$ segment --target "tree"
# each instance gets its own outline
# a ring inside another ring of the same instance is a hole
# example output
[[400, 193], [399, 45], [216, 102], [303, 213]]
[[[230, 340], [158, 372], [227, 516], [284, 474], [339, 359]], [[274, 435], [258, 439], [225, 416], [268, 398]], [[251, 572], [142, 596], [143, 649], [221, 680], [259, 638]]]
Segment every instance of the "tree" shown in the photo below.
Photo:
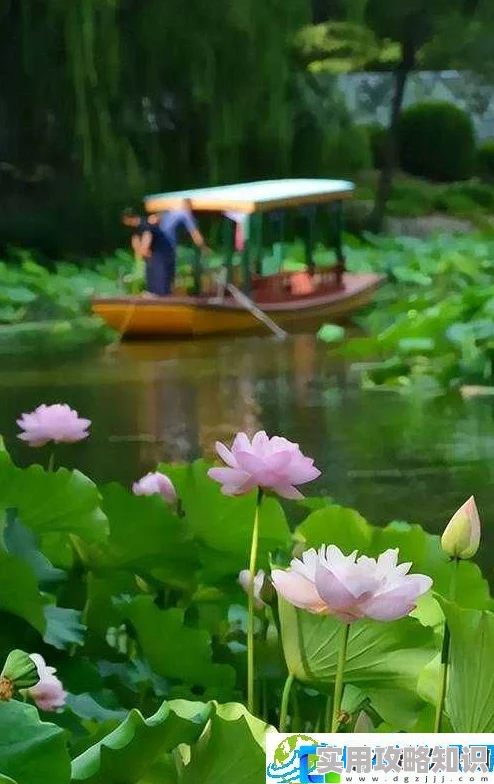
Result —
[[471, 29], [474, 24], [477, 7], [475, 0], [409, 0], [401, 3], [394, 0], [368, 0], [365, 12], [365, 22], [380, 40], [391, 39], [399, 45], [400, 57], [394, 69], [394, 83], [387, 141], [384, 152], [384, 162], [380, 173], [373, 210], [369, 220], [369, 228], [377, 232], [381, 229], [385, 214], [386, 204], [390, 195], [393, 177], [397, 167], [398, 143], [398, 127], [408, 75], [417, 67], [417, 58], [424, 46], [433, 42], [439, 47], [442, 38], [452, 26], [457, 30], [463, 28], [463, 34], [467, 25]]
[[[88, 251], [111, 247], [118, 235], [112, 234], [121, 207], [147, 192], [289, 173], [293, 123], [291, 39], [298, 29], [311, 20], [310, 0], [241, 0], [206, 3], [201, 0], [121, 0], [0, 0], [0, 70], [4, 76], [0, 98], [0, 195], [4, 209], [0, 221], [0, 244], [27, 242], [26, 229], [46, 223], [46, 239], [35, 241], [49, 252], [78, 249], [75, 244], [80, 241]], [[47, 176], [33, 184], [33, 175], [41, 166]]]

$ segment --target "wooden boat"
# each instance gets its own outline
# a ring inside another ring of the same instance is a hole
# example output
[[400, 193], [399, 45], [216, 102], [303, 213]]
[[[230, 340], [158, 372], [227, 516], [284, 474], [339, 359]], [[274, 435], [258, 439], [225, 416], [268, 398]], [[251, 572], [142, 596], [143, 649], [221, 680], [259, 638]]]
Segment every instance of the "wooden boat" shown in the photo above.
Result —
[[[352, 196], [354, 188], [351, 182], [318, 179], [314, 180], [277, 180], [154, 195], [145, 198], [146, 209], [151, 213], [182, 207], [186, 199], [194, 212], [218, 213], [223, 223], [224, 247], [223, 283], [210, 271], [203, 269], [200, 254], [196, 256], [193, 288], [189, 291], [176, 289], [173, 295], [165, 297], [128, 296], [116, 298], [95, 298], [92, 304], [94, 312], [127, 337], [182, 337], [240, 333], [260, 329], [260, 324], [253, 312], [245, 307], [245, 301], [235, 297], [235, 288], [230, 289], [229, 284], [237, 285], [252, 302], [278, 325], [288, 330], [305, 322], [340, 321], [370, 302], [383, 277], [373, 274], [353, 274], [346, 272], [342, 243], [342, 202]], [[272, 216], [277, 222], [281, 247], [284, 217], [287, 209], [302, 208], [306, 227], [306, 271], [284, 273], [280, 254], [280, 269], [274, 274], [262, 275], [263, 219]], [[336, 260], [334, 267], [316, 267], [313, 260], [313, 245], [316, 211], [324, 205], [328, 206], [333, 220], [333, 244]], [[242, 215], [244, 242], [240, 265], [234, 265], [234, 245], [233, 222], [223, 214], [228, 211]]]

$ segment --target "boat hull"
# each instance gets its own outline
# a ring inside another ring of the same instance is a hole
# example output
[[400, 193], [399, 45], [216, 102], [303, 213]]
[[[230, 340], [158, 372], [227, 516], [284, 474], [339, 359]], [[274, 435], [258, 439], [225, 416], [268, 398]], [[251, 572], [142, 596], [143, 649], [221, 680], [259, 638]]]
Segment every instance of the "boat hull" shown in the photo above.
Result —
[[[252, 313], [246, 310], [230, 297], [224, 299], [168, 296], [161, 298], [129, 297], [116, 298], [94, 298], [92, 304], [93, 312], [126, 337], [169, 337], [206, 336], [241, 333], [266, 329]], [[376, 290], [383, 281], [383, 277], [373, 274], [359, 275], [345, 274], [342, 287], [329, 293], [305, 296], [287, 301], [263, 303], [256, 302], [277, 324], [288, 330], [305, 322], [340, 321], [370, 302]]]

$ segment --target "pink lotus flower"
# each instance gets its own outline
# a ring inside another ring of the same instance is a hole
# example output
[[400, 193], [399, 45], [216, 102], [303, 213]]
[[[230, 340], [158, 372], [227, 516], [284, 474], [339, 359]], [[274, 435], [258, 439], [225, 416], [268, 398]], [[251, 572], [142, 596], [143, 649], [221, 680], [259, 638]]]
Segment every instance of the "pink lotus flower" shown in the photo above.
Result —
[[312, 548], [302, 553], [301, 559], [297, 558], [292, 559], [289, 570], [274, 569], [271, 573], [271, 578], [276, 591], [289, 602], [295, 606], [317, 614], [328, 613], [326, 602], [320, 597], [315, 585], [316, 571], [319, 561], [319, 554]]
[[67, 695], [60, 680], [55, 675], [56, 669], [47, 665], [41, 655], [34, 653], [29, 656], [34, 662], [38, 671], [39, 681], [36, 685], [27, 690], [28, 695], [33, 699], [39, 709], [46, 711], [53, 711], [64, 706]]
[[133, 484], [132, 489], [133, 493], [138, 496], [145, 495], [152, 495], [159, 494], [166, 503], [173, 504], [177, 502], [177, 494], [173, 484], [167, 476], [159, 472], [150, 472]]
[[249, 492], [256, 487], [271, 490], [282, 497], [290, 499], [300, 499], [304, 497], [295, 486], [311, 481], [320, 476], [320, 472], [314, 465], [314, 461], [302, 454], [298, 445], [278, 436], [269, 438], [264, 431], [259, 431], [254, 436], [251, 442], [246, 434], [242, 432], [237, 434], [230, 449], [220, 442], [215, 443], [217, 452], [228, 468], [211, 468], [207, 474], [214, 480], [222, 484], [222, 493], [229, 496], [241, 495]]
[[335, 545], [321, 546], [318, 552], [312, 549], [303, 553], [302, 560], [294, 559], [287, 571], [277, 570], [272, 571], [272, 580], [277, 592], [295, 606], [317, 613], [333, 615], [346, 624], [365, 617], [383, 621], [389, 621], [404, 617], [414, 609], [417, 598], [429, 590], [433, 582], [430, 577], [418, 574], [408, 575], [411, 563], [397, 564], [398, 550], [389, 549], [376, 560], [363, 555], [356, 559], [356, 552], [346, 557]]
[[67, 404], [58, 404], [48, 405], [42, 404], [32, 412], [23, 414], [16, 422], [23, 431], [18, 437], [33, 447], [40, 447], [51, 441], [58, 443], [73, 443], [84, 439], [88, 437], [87, 429], [92, 422], [88, 419], [80, 418], [75, 410], [71, 409]]
[[[261, 568], [254, 577], [254, 596], [256, 605], [259, 609], [265, 606], [265, 602], [261, 600], [261, 591], [263, 587], [265, 579], [265, 573]], [[239, 574], [238, 581], [246, 593], [249, 594], [250, 578], [250, 573], [248, 569], [244, 569]]]

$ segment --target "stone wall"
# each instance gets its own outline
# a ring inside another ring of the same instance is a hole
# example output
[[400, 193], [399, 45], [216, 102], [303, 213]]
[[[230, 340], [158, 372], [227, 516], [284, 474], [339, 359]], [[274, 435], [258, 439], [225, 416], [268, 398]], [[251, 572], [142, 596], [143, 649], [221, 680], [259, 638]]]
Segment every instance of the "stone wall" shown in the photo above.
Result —
[[[405, 106], [424, 100], [444, 100], [455, 104], [467, 110], [472, 116], [478, 139], [494, 138], [494, 86], [484, 83], [475, 75], [467, 72], [451, 71], [436, 72], [430, 71], [422, 71], [410, 75], [406, 89], [404, 102]], [[343, 95], [348, 108], [358, 123], [378, 122], [384, 125], [388, 124], [392, 91], [392, 73], [352, 73], [336, 77], [337, 86]], [[321, 75], [319, 78], [334, 78]]]

